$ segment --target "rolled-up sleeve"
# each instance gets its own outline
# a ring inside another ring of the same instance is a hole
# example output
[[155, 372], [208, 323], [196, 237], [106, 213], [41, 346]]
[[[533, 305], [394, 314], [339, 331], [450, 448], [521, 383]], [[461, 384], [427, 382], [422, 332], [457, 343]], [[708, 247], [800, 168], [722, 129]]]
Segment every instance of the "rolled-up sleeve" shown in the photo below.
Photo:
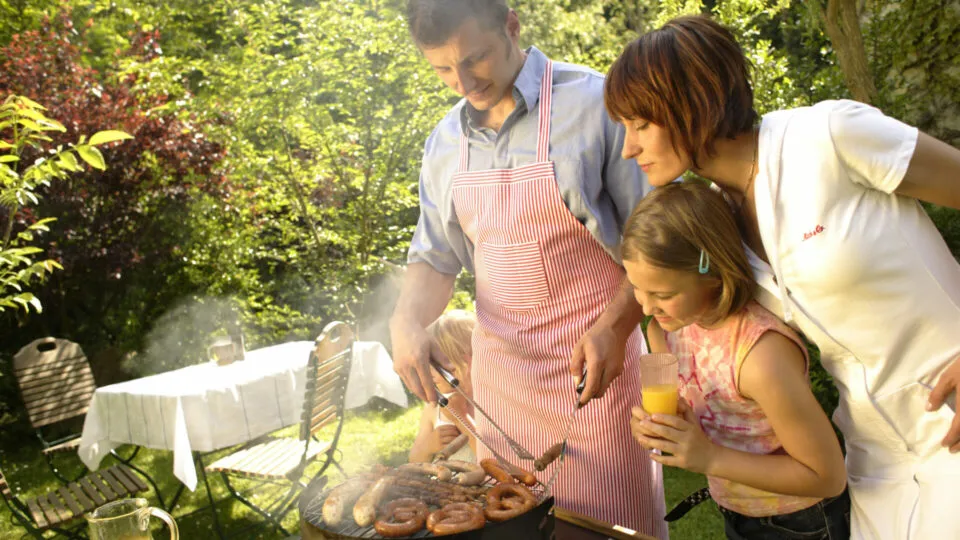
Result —
[[449, 185], [452, 179], [443, 177], [448, 175], [441, 172], [446, 168], [431, 157], [431, 149], [434, 136], [427, 141], [419, 181], [420, 216], [408, 252], [408, 263], [427, 263], [440, 273], [457, 275], [464, 266], [472, 271], [472, 252], [453, 211]]

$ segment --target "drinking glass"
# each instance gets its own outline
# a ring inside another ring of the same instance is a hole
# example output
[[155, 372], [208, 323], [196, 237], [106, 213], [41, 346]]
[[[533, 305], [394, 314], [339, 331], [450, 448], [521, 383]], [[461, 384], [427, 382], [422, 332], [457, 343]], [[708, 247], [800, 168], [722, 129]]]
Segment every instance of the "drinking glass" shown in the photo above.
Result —
[[678, 403], [678, 360], [674, 355], [667, 353], [653, 353], [640, 356], [641, 386], [642, 407], [650, 414], [663, 414], [676, 415]]

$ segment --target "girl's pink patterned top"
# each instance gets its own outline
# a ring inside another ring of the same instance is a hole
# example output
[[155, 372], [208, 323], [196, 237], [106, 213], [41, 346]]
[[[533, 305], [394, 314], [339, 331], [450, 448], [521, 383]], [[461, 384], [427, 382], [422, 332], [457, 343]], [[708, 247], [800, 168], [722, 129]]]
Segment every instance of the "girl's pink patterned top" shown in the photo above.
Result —
[[[795, 332], [773, 314], [752, 300], [743, 310], [727, 318], [719, 327], [707, 329], [694, 324], [666, 334], [668, 349], [679, 359], [680, 395], [689, 403], [699, 419], [703, 431], [714, 442], [725, 447], [756, 454], [783, 452], [782, 446], [762, 410], [755, 402], [739, 394], [739, 372], [743, 360], [762, 335], [770, 330], [786, 336], [797, 343], [808, 362], [806, 347]], [[809, 507], [822, 499], [784, 495], [765, 491], [717, 477], [707, 477], [711, 495], [719, 505], [744, 515], [758, 517], [786, 514]]]

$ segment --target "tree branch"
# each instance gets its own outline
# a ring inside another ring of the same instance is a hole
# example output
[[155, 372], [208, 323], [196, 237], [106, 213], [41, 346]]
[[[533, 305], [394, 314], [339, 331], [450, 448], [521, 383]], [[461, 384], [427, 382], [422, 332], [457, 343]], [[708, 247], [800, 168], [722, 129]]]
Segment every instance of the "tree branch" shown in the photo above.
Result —
[[859, 21], [858, 0], [826, 0], [826, 12], [822, 8], [822, 0], [818, 0], [812, 3], [824, 22], [827, 34], [832, 44], [847, 86], [855, 100], [870, 104], [876, 99], [877, 91], [868, 63]]

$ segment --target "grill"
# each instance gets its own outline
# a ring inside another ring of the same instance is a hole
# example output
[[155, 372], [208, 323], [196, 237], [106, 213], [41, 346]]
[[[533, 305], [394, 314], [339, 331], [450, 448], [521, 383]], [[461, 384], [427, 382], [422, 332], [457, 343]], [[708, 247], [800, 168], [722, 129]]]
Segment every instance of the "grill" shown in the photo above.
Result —
[[[553, 508], [554, 500], [552, 496], [545, 498], [541, 485], [530, 489], [538, 496], [539, 503], [533, 509], [512, 519], [501, 522], [487, 522], [482, 529], [451, 535], [444, 535], [443, 539], [476, 540], [487, 540], [517, 538], [533, 540], [548, 540], [553, 538], [554, 526]], [[301, 531], [304, 540], [325, 539], [333, 540], [367, 538], [385, 538], [377, 534], [373, 526], [359, 527], [349, 517], [345, 523], [335, 528], [328, 527], [322, 520], [321, 510], [327, 495], [332, 489], [324, 489], [325, 478], [315, 478], [304, 491], [300, 499]], [[407, 538], [434, 538], [434, 535], [425, 528]], [[492, 482], [483, 487], [492, 487]]]

